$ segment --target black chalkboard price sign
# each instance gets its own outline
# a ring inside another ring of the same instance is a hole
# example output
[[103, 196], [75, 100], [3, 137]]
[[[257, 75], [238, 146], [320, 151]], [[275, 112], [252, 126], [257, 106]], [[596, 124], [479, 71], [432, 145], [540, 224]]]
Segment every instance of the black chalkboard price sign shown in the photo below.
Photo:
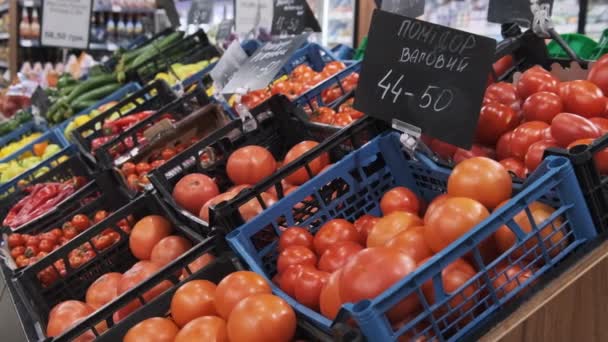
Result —
[[310, 29], [315, 32], [321, 32], [320, 26], [317, 20], [309, 6], [306, 0], [274, 0], [273, 18], [272, 22], [271, 31], [271, 35], [291, 35], [303, 33], [306, 29]]
[[[531, 0], [490, 0], [488, 10], [488, 15], [487, 20], [490, 22], [503, 24], [506, 23], [514, 23], [526, 27], [530, 27], [533, 21], [534, 16], [531, 10]], [[553, 0], [538, 0], [537, 4], [548, 4], [552, 9]]]
[[308, 34], [302, 34], [297, 36], [280, 38], [276, 37], [259, 48], [239, 69], [224, 88], [222, 94], [230, 94], [235, 93], [241, 89], [250, 90], [261, 89], [265, 87], [272, 81], [283, 66], [287, 62], [294, 52], [306, 42]]
[[389, 122], [395, 119], [419, 127], [424, 133], [447, 142], [467, 149], [471, 147], [487, 79], [493, 62], [496, 46], [495, 40], [481, 36], [375, 9], [373, 16], [359, 83], [356, 92], [355, 108], [368, 114]]

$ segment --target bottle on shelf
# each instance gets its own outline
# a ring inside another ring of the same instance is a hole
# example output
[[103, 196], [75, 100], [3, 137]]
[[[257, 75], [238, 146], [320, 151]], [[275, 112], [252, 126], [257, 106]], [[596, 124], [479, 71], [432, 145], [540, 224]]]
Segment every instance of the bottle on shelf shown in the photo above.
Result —
[[40, 26], [38, 14], [38, 11], [35, 7], [32, 11], [32, 19], [30, 25], [30, 35], [32, 39], [36, 39], [36, 40], [40, 38]]
[[142, 35], [143, 33], [143, 26], [141, 20], [142, 19], [138, 16], [136, 16], [134, 28], [134, 32], [133, 36], [136, 38]]
[[22, 10], [21, 20], [19, 26], [19, 33], [21, 38], [24, 39], [30, 39], [31, 31], [29, 17], [27, 9], [24, 7]]
[[115, 38], [116, 32], [116, 25], [113, 19], [112, 14], [108, 14], [108, 19], [106, 25], [107, 42], [110, 43], [114, 43], [116, 42]]
[[134, 34], [134, 28], [133, 17], [131, 16], [127, 16], [126, 29], [126, 42], [127, 44], [134, 39], [135, 35]]
[[119, 15], [119, 19], [118, 19], [116, 31], [117, 31], [117, 44], [121, 45], [125, 43], [126, 39], [126, 27], [123, 16]]

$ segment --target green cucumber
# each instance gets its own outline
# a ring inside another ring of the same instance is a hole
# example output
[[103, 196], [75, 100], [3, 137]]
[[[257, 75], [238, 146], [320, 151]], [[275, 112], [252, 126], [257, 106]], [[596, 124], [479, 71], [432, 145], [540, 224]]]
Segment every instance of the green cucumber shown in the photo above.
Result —
[[80, 102], [84, 102], [94, 100], [98, 101], [98, 100], [102, 99], [108, 95], [109, 95], [121, 87], [121, 83], [113, 83], [111, 84], [107, 84], [96, 89], [94, 89], [81, 95], [76, 98], [70, 103], [73, 107], [76, 103]]
[[72, 103], [77, 97], [90, 91], [104, 86], [108, 84], [112, 84], [116, 83], [116, 78], [114, 74], [105, 74], [107, 75], [102, 75], [92, 78], [86, 80], [81, 83], [67, 96], [66, 101], [68, 103]]

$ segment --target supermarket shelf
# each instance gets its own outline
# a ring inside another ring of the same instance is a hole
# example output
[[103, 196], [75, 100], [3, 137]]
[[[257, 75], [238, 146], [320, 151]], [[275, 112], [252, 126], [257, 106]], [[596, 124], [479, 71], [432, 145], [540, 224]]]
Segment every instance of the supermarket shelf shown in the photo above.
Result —
[[20, 42], [20, 46], [23, 47], [37, 47], [41, 46], [40, 42], [39, 40], [31, 39], [21, 39]]

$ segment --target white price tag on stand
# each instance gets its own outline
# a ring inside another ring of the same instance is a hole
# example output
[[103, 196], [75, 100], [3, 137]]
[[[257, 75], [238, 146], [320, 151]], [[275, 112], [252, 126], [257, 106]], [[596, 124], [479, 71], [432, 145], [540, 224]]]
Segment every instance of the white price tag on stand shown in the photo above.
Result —
[[272, 24], [273, 12], [273, 0], [236, 0], [236, 6], [235, 29], [237, 34], [241, 35], [245, 35], [260, 27], [270, 29]]
[[41, 44], [45, 46], [54, 46], [70, 48], [86, 49], [88, 46], [90, 22], [92, 7], [92, 0], [44, 0], [43, 5]]

